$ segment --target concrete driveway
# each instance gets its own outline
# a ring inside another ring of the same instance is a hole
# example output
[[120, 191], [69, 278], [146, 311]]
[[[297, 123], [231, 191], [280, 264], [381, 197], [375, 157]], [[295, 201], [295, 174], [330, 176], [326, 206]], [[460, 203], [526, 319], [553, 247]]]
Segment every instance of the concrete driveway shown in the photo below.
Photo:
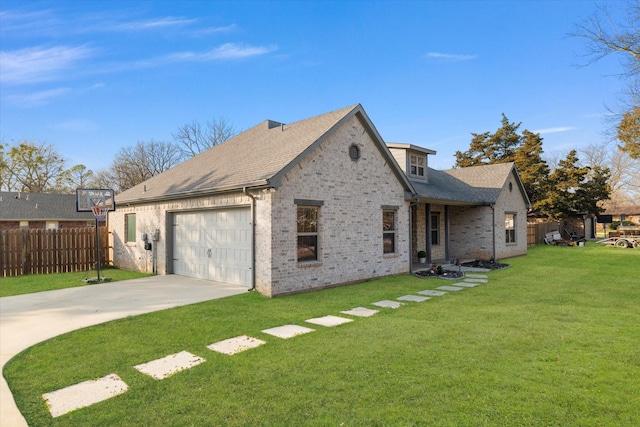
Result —
[[[0, 298], [0, 369], [4, 366], [10, 359], [25, 349], [35, 344], [70, 331], [116, 319], [224, 297], [247, 292], [247, 287], [219, 283], [174, 275], [166, 275], [58, 290], [25, 295]], [[26, 422], [17, 408], [4, 376], [0, 380], [0, 426], [5, 427], [27, 426]]]

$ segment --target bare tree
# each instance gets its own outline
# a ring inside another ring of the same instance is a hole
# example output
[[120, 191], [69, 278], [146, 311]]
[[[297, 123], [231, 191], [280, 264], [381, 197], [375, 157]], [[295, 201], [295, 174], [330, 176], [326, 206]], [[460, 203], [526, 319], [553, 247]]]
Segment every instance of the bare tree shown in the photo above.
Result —
[[610, 9], [605, 6], [600, 7], [596, 13], [582, 23], [576, 26], [576, 31], [570, 35], [580, 37], [586, 40], [586, 57], [589, 58], [587, 65], [598, 61], [606, 56], [620, 54], [620, 60], [624, 71], [620, 74], [626, 79], [626, 86], [621, 111], [613, 116], [615, 130], [606, 132], [614, 138], [619, 137], [623, 145], [618, 146], [621, 150], [626, 151], [634, 158], [640, 158], [640, 142], [637, 136], [640, 131], [640, 122], [638, 118], [637, 109], [640, 104], [640, 0], [629, 0], [626, 4], [625, 18], [617, 21], [613, 17]]
[[174, 144], [170, 142], [157, 142], [152, 140], [147, 142], [138, 142], [135, 146], [122, 148], [117, 155], [108, 172], [104, 172], [100, 171], [98, 179], [113, 179], [111, 187], [119, 191], [123, 191], [136, 185], [175, 166], [181, 162], [182, 158], [179, 148]]
[[608, 183], [611, 189], [610, 203], [616, 203], [622, 205], [633, 204], [633, 200], [640, 200], [640, 180], [636, 177], [640, 176], [640, 160], [632, 158], [628, 153], [618, 150], [611, 150], [608, 143], [597, 145], [591, 145], [585, 149], [581, 150], [581, 156], [584, 160], [584, 164], [593, 167], [598, 166], [604, 168], [608, 168], [610, 172]]
[[190, 158], [226, 141], [235, 135], [236, 131], [227, 119], [220, 117], [206, 123], [206, 127], [203, 129], [199, 122], [194, 121], [180, 127], [176, 133], [172, 134], [174, 142], [178, 147], [184, 159]]

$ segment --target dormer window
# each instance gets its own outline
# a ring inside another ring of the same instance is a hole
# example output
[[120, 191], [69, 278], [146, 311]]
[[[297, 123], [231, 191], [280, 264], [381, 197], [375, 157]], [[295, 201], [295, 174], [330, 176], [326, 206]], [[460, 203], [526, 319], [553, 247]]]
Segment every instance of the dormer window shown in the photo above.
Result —
[[410, 173], [412, 176], [423, 177], [425, 176], [425, 157], [417, 155], [410, 155]]

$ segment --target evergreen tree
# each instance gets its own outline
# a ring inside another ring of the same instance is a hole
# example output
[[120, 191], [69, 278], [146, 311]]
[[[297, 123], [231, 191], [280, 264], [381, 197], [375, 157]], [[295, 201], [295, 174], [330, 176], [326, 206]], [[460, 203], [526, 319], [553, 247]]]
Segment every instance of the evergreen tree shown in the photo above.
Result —
[[503, 112], [501, 121], [502, 125], [495, 133], [486, 132], [481, 134], [472, 134], [472, 139], [469, 150], [464, 152], [456, 151], [456, 167], [465, 167], [510, 162], [514, 162], [530, 200], [533, 203], [544, 196], [545, 182], [549, 172], [548, 164], [542, 159], [542, 139], [539, 135], [524, 129], [522, 135], [517, 134], [521, 123], [510, 122]]

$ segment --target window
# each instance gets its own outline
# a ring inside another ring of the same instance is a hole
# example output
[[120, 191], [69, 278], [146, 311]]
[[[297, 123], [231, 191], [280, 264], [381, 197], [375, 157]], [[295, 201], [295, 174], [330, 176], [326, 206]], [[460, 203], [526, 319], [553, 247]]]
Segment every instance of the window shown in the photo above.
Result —
[[425, 167], [425, 157], [416, 155], [410, 155], [410, 165], [411, 175], [422, 177], [424, 177]]
[[125, 214], [125, 243], [134, 242], [136, 241], [136, 214]]
[[506, 243], [516, 243], [515, 223], [516, 215], [508, 212], [505, 216]]
[[383, 210], [383, 253], [388, 254], [395, 253], [396, 239], [396, 210]]
[[297, 242], [298, 262], [313, 261], [318, 261], [318, 215], [319, 207], [315, 206], [297, 206]]
[[434, 245], [439, 245], [439, 222], [440, 214], [438, 213], [432, 213], [431, 216], [431, 244]]

